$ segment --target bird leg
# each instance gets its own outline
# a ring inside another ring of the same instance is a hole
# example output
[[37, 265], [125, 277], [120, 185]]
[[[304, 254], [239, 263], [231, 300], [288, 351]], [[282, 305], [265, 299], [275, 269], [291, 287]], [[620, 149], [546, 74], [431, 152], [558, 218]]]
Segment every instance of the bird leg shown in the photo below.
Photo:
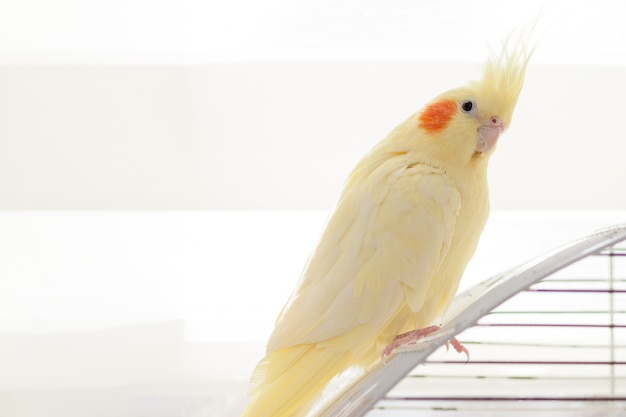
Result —
[[[382, 353], [381, 359], [383, 359], [391, 354], [395, 348], [404, 345], [417, 343], [421, 339], [435, 332], [440, 329], [440, 326], [435, 325], [407, 332], [396, 336], [392, 343], [386, 346]], [[469, 351], [454, 337], [448, 342], [446, 342], [446, 347], [448, 350], [450, 345], [459, 353], [465, 353], [469, 362]]]

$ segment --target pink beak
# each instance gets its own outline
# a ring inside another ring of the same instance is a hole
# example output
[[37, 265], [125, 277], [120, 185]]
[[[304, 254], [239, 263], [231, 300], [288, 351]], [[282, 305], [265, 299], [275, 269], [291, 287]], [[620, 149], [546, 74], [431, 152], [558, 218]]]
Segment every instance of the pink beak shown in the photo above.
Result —
[[492, 116], [487, 123], [481, 125], [478, 129], [479, 142], [477, 146], [476, 151], [484, 154], [490, 151], [497, 142], [500, 134], [504, 128], [504, 125], [497, 116]]

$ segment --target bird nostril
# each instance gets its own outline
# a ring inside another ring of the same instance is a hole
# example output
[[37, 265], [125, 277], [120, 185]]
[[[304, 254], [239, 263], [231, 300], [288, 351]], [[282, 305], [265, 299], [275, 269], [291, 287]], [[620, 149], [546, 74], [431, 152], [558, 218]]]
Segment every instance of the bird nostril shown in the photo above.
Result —
[[500, 124], [500, 122], [498, 118], [494, 116], [494, 117], [491, 118], [491, 123], [492, 125], [496, 125], [496, 126]]

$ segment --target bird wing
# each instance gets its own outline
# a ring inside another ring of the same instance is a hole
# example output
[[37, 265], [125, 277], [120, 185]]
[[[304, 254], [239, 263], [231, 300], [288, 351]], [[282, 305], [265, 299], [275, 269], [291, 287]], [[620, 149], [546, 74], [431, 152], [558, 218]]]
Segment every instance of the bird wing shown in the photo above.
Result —
[[450, 245], [461, 200], [459, 192], [454, 183], [443, 170], [424, 164], [412, 164], [397, 170], [384, 165], [395, 163], [389, 159], [361, 180], [352, 180], [346, 187], [316, 249], [310, 257], [299, 284], [277, 319], [275, 329], [268, 343], [268, 353], [281, 348], [298, 344], [320, 342], [345, 333], [365, 323], [382, 326], [405, 301], [413, 312], [419, 311], [427, 294], [430, 281], [435, 274]]

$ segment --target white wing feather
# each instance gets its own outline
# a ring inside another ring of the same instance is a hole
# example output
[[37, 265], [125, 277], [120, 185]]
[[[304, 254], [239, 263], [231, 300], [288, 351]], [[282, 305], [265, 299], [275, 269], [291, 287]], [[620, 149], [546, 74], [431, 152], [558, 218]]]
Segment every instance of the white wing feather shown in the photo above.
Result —
[[394, 162], [389, 160], [361, 181], [356, 181], [346, 187], [316, 249], [310, 258], [299, 284], [278, 318], [275, 329], [268, 343], [268, 352], [296, 344], [321, 342], [345, 333], [365, 323], [374, 327], [384, 325], [404, 302], [415, 313], [419, 313], [432, 279], [446, 254], [452, 238], [456, 217], [460, 208], [460, 195], [452, 180], [440, 169], [424, 164], [416, 164], [393, 170], [383, 165]]

